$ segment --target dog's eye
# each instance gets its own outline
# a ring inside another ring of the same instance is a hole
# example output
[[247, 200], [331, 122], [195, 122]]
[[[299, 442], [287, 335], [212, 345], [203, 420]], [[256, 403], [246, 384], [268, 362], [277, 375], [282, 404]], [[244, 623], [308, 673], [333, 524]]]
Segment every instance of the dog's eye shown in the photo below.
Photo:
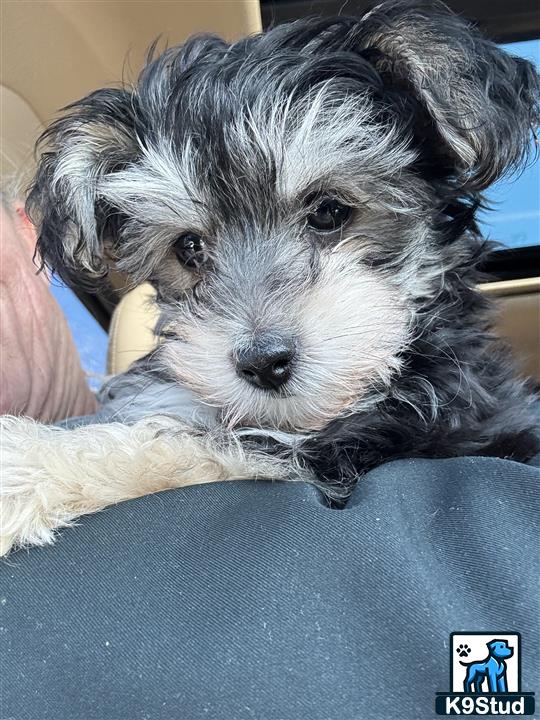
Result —
[[199, 269], [205, 263], [207, 256], [205, 249], [205, 243], [203, 239], [200, 235], [191, 232], [182, 234], [177, 240], [174, 245], [174, 250], [180, 262], [190, 269]]
[[343, 226], [351, 216], [351, 208], [332, 198], [322, 198], [314, 212], [310, 213], [307, 217], [308, 225], [312, 228], [321, 232], [331, 232], [336, 230]]

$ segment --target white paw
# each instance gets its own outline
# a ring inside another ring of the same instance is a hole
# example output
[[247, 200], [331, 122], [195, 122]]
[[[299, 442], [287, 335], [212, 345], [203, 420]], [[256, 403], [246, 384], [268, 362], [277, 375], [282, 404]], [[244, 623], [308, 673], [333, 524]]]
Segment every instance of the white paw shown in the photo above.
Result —
[[5, 555], [13, 549], [30, 545], [42, 545], [54, 542], [54, 529], [67, 524], [55, 510], [54, 498], [48, 496], [46, 491], [47, 483], [41, 459], [50, 449], [49, 436], [56, 431], [28, 419], [9, 416], [0, 417], [0, 555]]

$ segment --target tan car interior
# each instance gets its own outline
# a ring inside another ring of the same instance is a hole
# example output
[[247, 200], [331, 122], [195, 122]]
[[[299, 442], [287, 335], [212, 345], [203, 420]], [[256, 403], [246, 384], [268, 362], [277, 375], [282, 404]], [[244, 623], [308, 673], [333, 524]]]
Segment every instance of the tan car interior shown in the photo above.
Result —
[[[229, 0], [225, 2], [186, 0], [180, 2], [145, 0], [89, 1], [71, 0], [10, 0], [2, 3], [2, 46], [0, 84], [0, 137], [2, 190], [21, 195], [33, 168], [33, 145], [39, 132], [54, 116], [56, 110], [97, 88], [136, 75], [143, 62], [146, 49], [160, 35], [167, 44], [178, 43], [195, 32], [210, 31], [231, 39], [261, 30], [261, 14], [258, 0]], [[498, 281], [485, 284], [482, 290], [500, 299], [500, 332], [509, 339], [525, 373], [540, 381], [540, 276], [523, 280]], [[122, 372], [136, 359], [150, 351], [156, 342], [152, 331], [157, 316], [151, 304], [152, 288], [144, 285], [124, 295], [114, 311], [109, 332], [109, 373]]]

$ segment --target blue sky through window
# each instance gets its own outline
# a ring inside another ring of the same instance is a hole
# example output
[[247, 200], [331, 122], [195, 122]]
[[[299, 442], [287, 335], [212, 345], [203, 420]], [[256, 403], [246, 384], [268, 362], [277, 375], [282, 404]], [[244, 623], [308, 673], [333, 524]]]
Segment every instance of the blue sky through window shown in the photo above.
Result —
[[69, 326], [91, 389], [96, 390], [102, 385], [105, 377], [108, 342], [107, 334], [71, 289], [65, 286], [59, 278], [55, 277], [51, 285], [52, 293], [61, 307]]
[[[486, 237], [513, 248], [540, 244], [540, 145], [535, 156], [534, 149], [529, 164], [523, 172], [500, 181], [487, 191], [486, 196], [492, 209], [479, 215], [482, 230]], [[512, 54], [531, 60], [540, 68], [540, 39], [509, 44], [500, 46]]]

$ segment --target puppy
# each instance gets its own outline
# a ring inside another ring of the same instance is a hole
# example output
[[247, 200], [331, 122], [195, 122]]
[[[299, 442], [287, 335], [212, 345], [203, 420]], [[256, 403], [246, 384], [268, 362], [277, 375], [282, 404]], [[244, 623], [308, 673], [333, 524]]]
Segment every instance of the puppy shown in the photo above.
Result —
[[21, 418], [4, 418], [2, 548], [52, 542], [55, 529], [109, 504], [168, 488], [227, 479], [260, 478], [316, 482], [331, 499], [343, 501], [363, 472], [391, 458], [492, 455], [526, 461], [540, 448], [531, 409], [533, 398], [492, 333], [490, 302], [475, 289], [479, 278], [476, 266], [486, 249], [474, 222], [485, 188], [525, 161], [538, 115], [539, 78], [532, 64], [502, 52], [440, 3], [385, 2], [361, 17], [301, 20], [231, 44], [204, 34], [149, 61], [135, 86], [99, 90], [67, 108], [43, 135], [40, 164], [27, 207], [39, 230], [39, 252], [45, 263], [70, 283], [98, 289], [113, 264], [136, 284], [148, 279], [156, 288], [162, 313], [159, 348], [145, 363], [156, 373], [184, 387], [218, 422], [168, 415], [128, 424], [111, 423], [65, 431]]
[[467, 663], [460, 660], [459, 663], [467, 668], [463, 686], [464, 693], [481, 693], [484, 682], [487, 678], [488, 690], [489, 693], [503, 693], [508, 692], [507, 679], [507, 668], [505, 660], [513, 656], [513, 648], [509, 647], [507, 640], [494, 639], [486, 645], [489, 652], [488, 657], [484, 660]]

